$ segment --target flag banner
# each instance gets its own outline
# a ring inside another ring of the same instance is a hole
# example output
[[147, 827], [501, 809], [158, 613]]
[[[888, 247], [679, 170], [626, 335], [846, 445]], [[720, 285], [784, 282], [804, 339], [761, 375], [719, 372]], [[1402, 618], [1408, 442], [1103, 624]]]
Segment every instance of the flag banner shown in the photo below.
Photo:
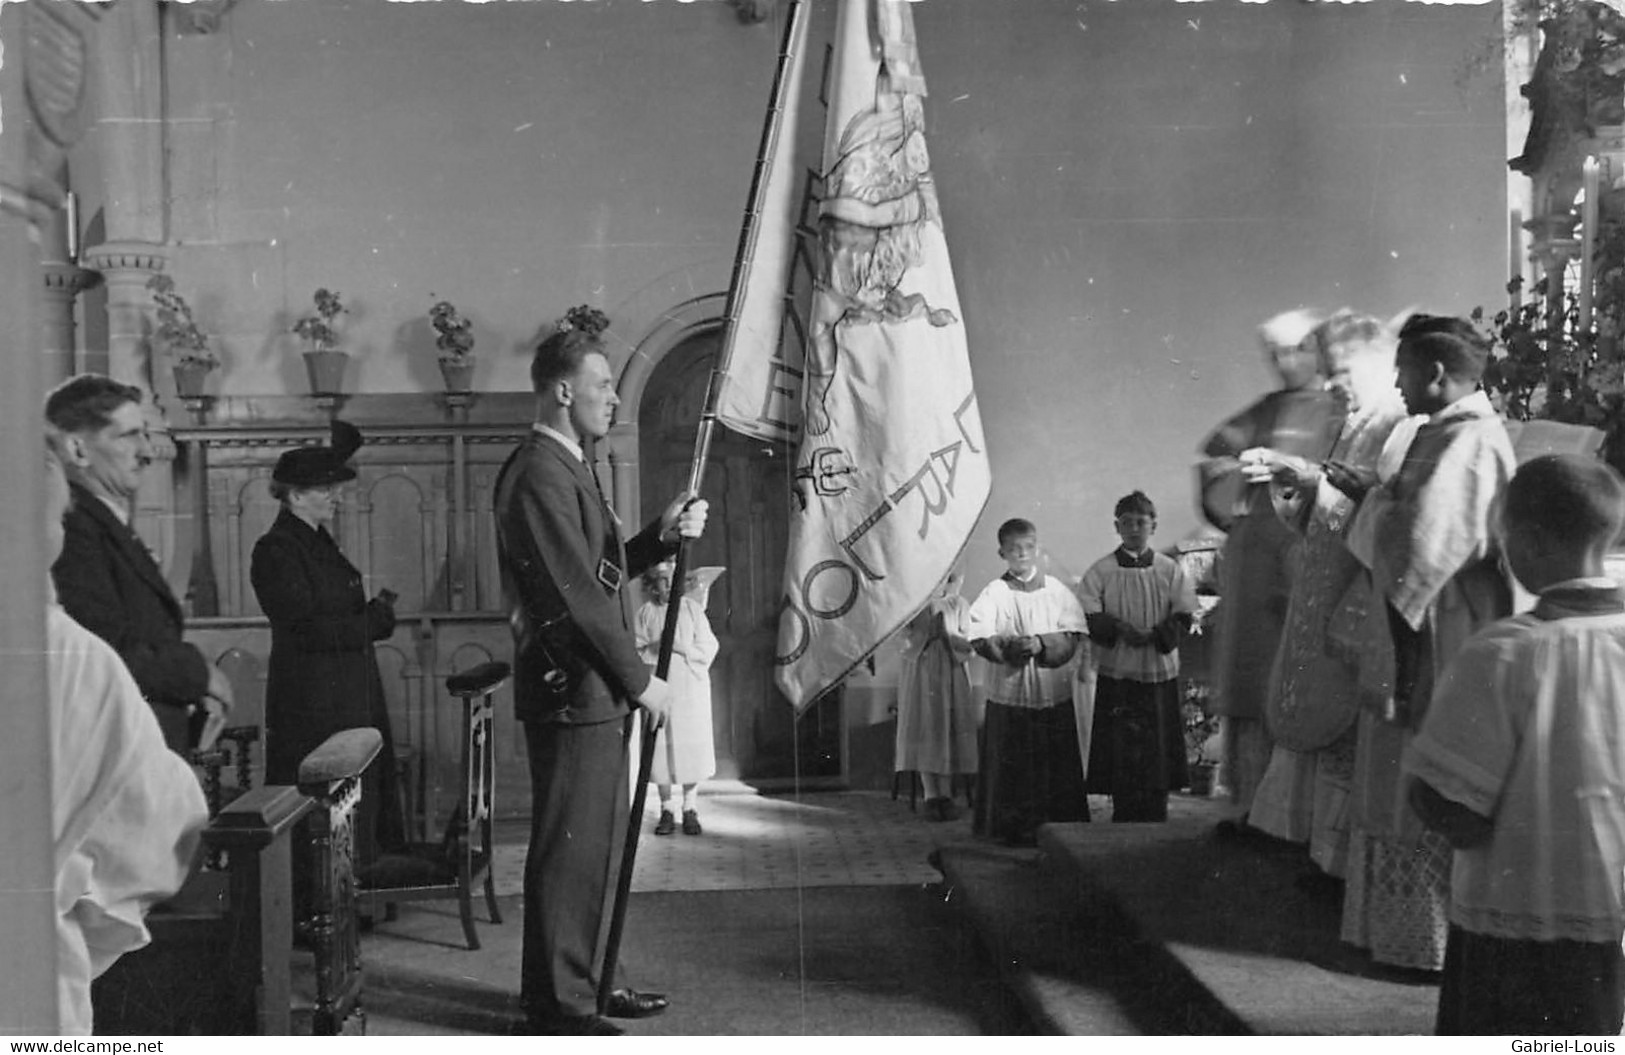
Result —
[[766, 441], [792, 441], [799, 424], [801, 380], [806, 337], [805, 308], [811, 301], [812, 270], [808, 253], [801, 246], [798, 230], [811, 230], [805, 221], [817, 141], [802, 156], [797, 153], [804, 125], [803, 114], [817, 99], [808, 99], [809, 81], [807, 77], [810, 4], [796, 3], [790, 7], [772, 105], [758, 159], [757, 181], [744, 227], [719, 359], [726, 371], [716, 408], [718, 421], [737, 431]]
[[790, 541], [776, 659], [778, 685], [799, 711], [835, 686], [920, 608], [959, 557], [987, 502], [991, 473], [973, 386], [965, 333], [923, 134], [925, 87], [915, 44], [911, 5], [905, 0], [840, 0], [831, 70], [813, 293], [802, 388], [802, 431], [792, 475]]

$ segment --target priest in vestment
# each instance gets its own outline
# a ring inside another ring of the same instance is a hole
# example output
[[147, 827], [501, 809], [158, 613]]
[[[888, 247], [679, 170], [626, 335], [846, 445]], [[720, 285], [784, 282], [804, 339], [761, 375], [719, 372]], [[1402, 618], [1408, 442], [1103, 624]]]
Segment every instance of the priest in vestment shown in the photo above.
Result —
[[[1343, 536], [1356, 508], [1352, 499], [1327, 481], [1320, 466], [1292, 456], [1272, 462], [1276, 479], [1303, 495], [1301, 513], [1290, 525], [1301, 531], [1285, 624], [1266, 702], [1266, 722], [1273, 744], [1271, 759], [1253, 803], [1249, 822], [1273, 837], [1307, 845], [1312, 862], [1326, 875], [1342, 879], [1348, 851], [1348, 798], [1354, 763], [1355, 727], [1358, 714], [1363, 665], [1380, 660], [1390, 647], [1385, 624], [1372, 631], [1369, 620], [1349, 617], [1369, 603], [1369, 587], [1361, 565], [1348, 550]], [[1344, 309], [1316, 328], [1315, 337], [1329, 389], [1344, 402], [1347, 417], [1329, 458], [1375, 471], [1380, 481], [1393, 478], [1420, 420], [1409, 417], [1393, 381], [1397, 335], [1378, 319]]]
[[1336, 461], [1326, 465], [1327, 479], [1360, 503], [1349, 531], [1349, 549], [1369, 572], [1374, 601], [1369, 616], [1389, 629], [1395, 655], [1389, 691], [1363, 693], [1350, 802], [1351, 836], [1341, 931], [1343, 940], [1368, 950], [1378, 963], [1425, 970], [1442, 968], [1446, 935], [1451, 851], [1444, 837], [1426, 830], [1406, 799], [1399, 761], [1426, 714], [1435, 678], [1476, 629], [1512, 613], [1511, 587], [1499, 566], [1495, 512], [1516, 464], [1504, 423], [1478, 385], [1488, 358], [1488, 343], [1467, 320], [1414, 314], [1399, 332], [1398, 385], [1408, 410], [1425, 416], [1395, 478], [1376, 486], [1374, 473]]
[[1266, 356], [1281, 386], [1220, 425], [1201, 446], [1205, 459], [1198, 467], [1204, 515], [1227, 534], [1218, 568], [1220, 599], [1216, 620], [1213, 659], [1213, 712], [1221, 716], [1224, 748], [1221, 776], [1240, 812], [1223, 830], [1243, 825], [1271, 753], [1263, 712], [1290, 591], [1292, 552], [1298, 538], [1276, 513], [1272, 458], [1295, 457], [1316, 464], [1326, 457], [1342, 429], [1343, 407], [1326, 389], [1312, 335], [1321, 318], [1307, 311], [1291, 311], [1268, 321], [1259, 332]]

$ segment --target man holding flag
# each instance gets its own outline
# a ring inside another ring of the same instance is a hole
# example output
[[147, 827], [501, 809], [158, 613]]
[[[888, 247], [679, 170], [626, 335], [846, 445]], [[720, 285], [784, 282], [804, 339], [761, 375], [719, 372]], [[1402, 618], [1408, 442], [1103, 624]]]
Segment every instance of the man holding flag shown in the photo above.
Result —
[[[962, 551], [989, 497], [990, 469], [970, 372], [966, 340], [923, 135], [923, 94], [909, 4], [903, 0], [841, 0], [837, 21], [809, 324], [803, 326], [793, 292], [798, 259], [794, 153], [797, 111], [803, 100], [807, 27], [804, 0], [792, 0], [729, 296], [723, 346], [701, 418], [690, 475], [690, 491], [702, 480], [715, 421], [762, 440], [793, 439], [797, 381], [805, 429], [795, 464], [785, 599], [776, 658], [778, 684], [799, 712], [831, 689], [927, 603]], [[601, 973], [612, 977], [636, 852], [636, 828], [630, 828]], [[597, 1016], [573, 1016], [570, 1025], [598, 1033], [616, 1030]], [[537, 378], [538, 397], [567, 394], [552, 374]], [[529, 534], [518, 522], [499, 528], [503, 545]], [[641, 805], [651, 748], [645, 743], [637, 786]], [[528, 721], [534, 775], [540, 761], [535, 724]], [[574, 411], [543, 401], [557, 421], [574, 420]], [[627, 679], [619, 696], [638, 699], [643, 692]], [[533, 960], [526, 940], [527, 1003]], [[509, 504], [499, 481], [499, 519]], [[527, 873], [527, 927], [532, 907]]]
[[567, 320], [538, 347], [530, 369], [538, 410], [532, 434], [511, 454], [498, 476], [495, 501], [499, 566], [515, 639], [515, 709], [525, 733], [532, 787], [532, 828], [525, 866], [521, 997], [530, 1033], [611, 1036], [623, 1031], [604, 1017], [636, 1018], [661, 1013], [668, 1003], [663, 995], [617, 987], [598, 1003], [598, 977], [615, 973], [604, 961], [604, 919], [617, 835], [628, 825], [628, 744], [631, 707], [643, 707], [656, 724], [666, 714], [669, 688], [644, 665], [631, 630], [622, 586], [675, 548], [679, 537], [695, 538], [703, 531], [708, 504], [682, 495], [637, 536], [623, 543], [618, 518], [599, 489], [589, 447], [609, 432], [619, 400], [604, 346], [596, 329]]

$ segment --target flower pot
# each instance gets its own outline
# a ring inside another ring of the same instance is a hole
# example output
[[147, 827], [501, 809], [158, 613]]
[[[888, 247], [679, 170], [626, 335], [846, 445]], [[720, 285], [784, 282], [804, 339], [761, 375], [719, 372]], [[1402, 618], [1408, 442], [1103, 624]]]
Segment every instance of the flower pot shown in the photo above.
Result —
[[213, 367], [208, 364], [200, 362], [177, 362], [172, 367], [177, 393], [183, 399], [195, 399], [204, 396], [205, 382]]
[[1188, 790], [1192, 795], [1200, 797], [1210, 797], [1213, 793], [1217, 763], [1203, 761], [1191, 764], [1188, 768]]
[[303, 352], [312, 394], [319, 395], [334, 395], [343, 393], [344, 379], [349, 356], [346, 352], [330, 349], [323, 349]]
[[465, 393], [470, 392], [474, 370], [474, 362], [470, 359], [456, 360], [443, 358], [438, 361], [443, 378], [446, 391], [453, 393]]

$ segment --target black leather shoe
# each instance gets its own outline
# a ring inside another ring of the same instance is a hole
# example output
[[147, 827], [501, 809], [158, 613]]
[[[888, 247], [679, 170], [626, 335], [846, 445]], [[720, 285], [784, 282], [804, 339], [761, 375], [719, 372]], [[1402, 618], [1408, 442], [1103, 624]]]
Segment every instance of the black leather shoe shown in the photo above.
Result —
[[632, 988], [620, 988], [611, 992], [604, 1012], [611, 1017], [632, 1019], [649, 1017], [660, 1014], [668, 1007], [669, 1002], [665, 994], [651, 993], [642, 993]]
[[606, 1018], [594, 1014], [581, 1016], [567, 1016], [545, 1019], [527, 1019], [524, 1029], [528, 1035], [581, 1036], [618, 1036], [624, 1034], [624, 1030]]
[[653, 833], [661, 836], [673, 834], [676, 829], [675, 819], [670, 810], [662, 810]]
[[682, 817], [682, 830], [685, 835], [695, 836], [703, 833], [703, 829], [698, 818], [696, 810], [684, 810]]

